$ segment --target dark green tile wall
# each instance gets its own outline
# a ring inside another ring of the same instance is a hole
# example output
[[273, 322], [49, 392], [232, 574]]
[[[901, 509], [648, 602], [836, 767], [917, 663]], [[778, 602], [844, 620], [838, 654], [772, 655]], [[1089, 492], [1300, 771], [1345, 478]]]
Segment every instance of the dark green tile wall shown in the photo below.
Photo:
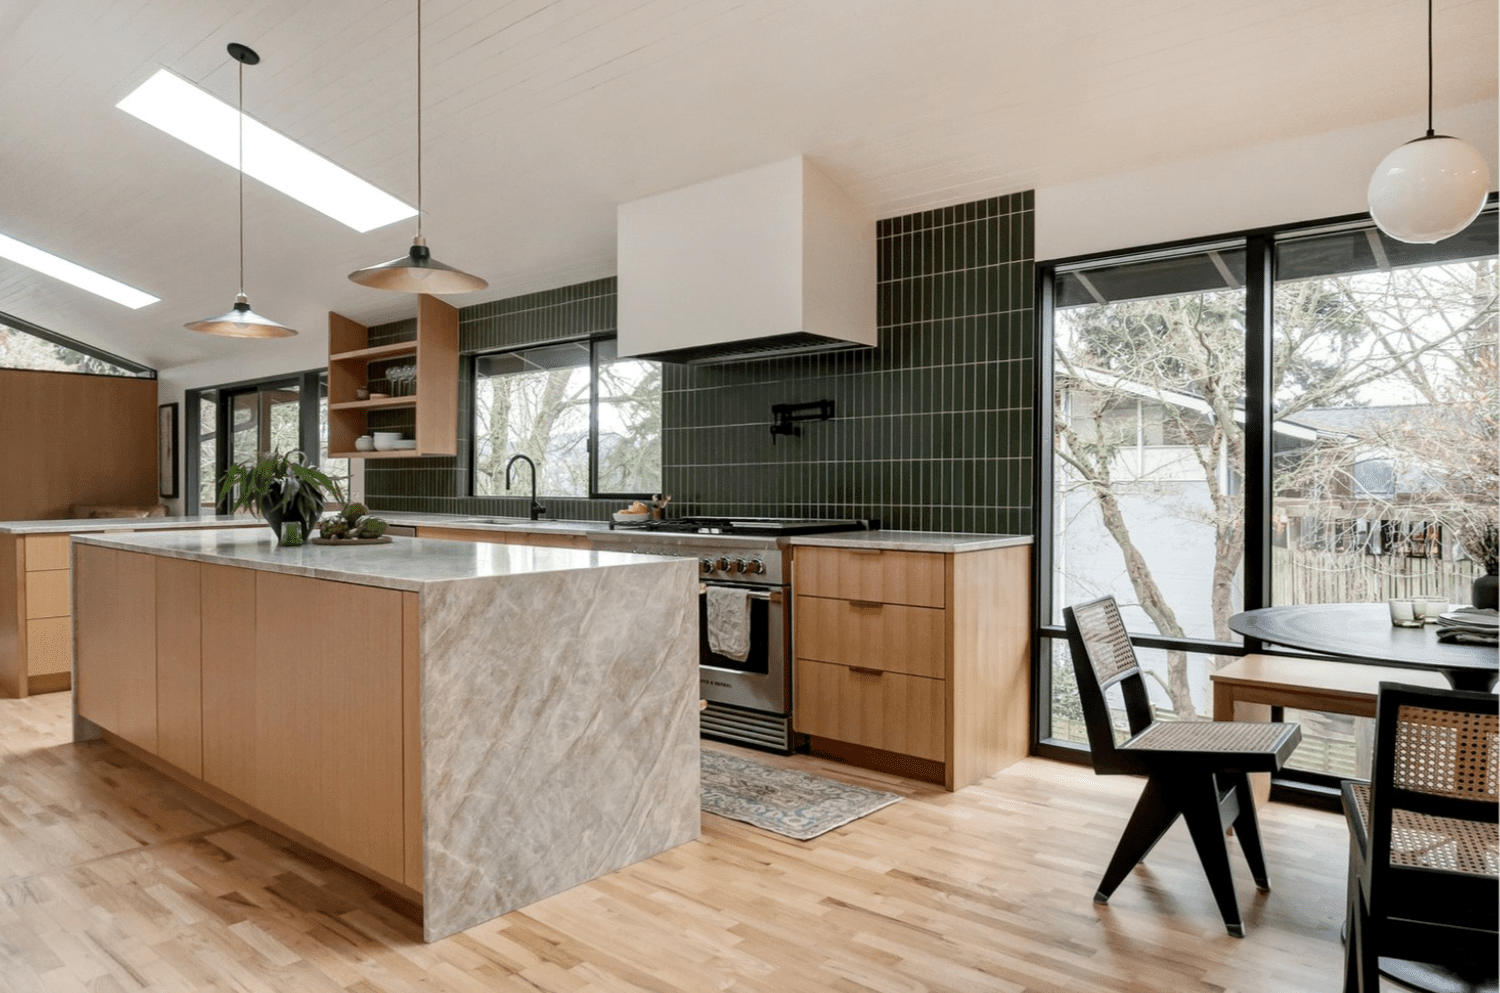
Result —
[[[1033, 202], [1030, 191], [880, 221], [878, 227], [879, 347], [867, 350], [708, 366], [668, 366], [664, 378], [664, 487], [679, 514], [875, 517], [887, 528], [1029, 534], [1032, 526], [1032, 437], [1034, 418]], [[613, 278], [463, 309], [460, 313], [461, 350], [468, 353], [613, 330]], [[460, 458], [367, 463], [367, 494], [372, 505], [382, 509], [505, 514], [524, 513], [525, 501], [468, 497], [468, 462]], [[835, 419], [801, 424], [801, 437], [771, 439], [771, 404], [833, 399]], [[554, 517], [603, 520], [615, 502], [551, 500]], [[397, 341], [408, 321], [371, 330]], [[463, 409], [459, 434], [466, 445], [469, 414]]]

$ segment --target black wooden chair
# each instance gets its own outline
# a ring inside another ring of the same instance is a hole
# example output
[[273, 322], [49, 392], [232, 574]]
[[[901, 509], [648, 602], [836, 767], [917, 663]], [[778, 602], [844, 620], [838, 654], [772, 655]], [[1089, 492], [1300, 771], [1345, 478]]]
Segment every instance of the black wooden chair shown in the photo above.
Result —
[[1341, 794], [1350, 833], [1349, 898], [1344, 988], [1347, 993], [1379, 991], [1378, 957], [1429, 963], [1445, 969], [1444, 984], [1452, 989], [1479, 988], [1496, 976], [1497, 939], [1500, 929], [1500, 887], [1497, 883], [1497, 813], [1500, 809], [1500, 721], [1495, 694], [1381, 683], [1377, 707], [1375, 748], [1370, 782], [1344, 781]]
[[[1232, 824], [1259, 889], [1270, 890], [1248, 773], [1279, 770], [1300, 740], [1300, 727], [1293, 723], [1211, 722], [1155, 722], [1140, 669], [1113, 597], [1107, 597], [1065, 608], [1063, 612], [1096, 774], [1138, 774], [1149, 778], [1093, 899], [1104, 904], [1137, 863], [1141, 862], [1180, 815], [1186, 821], [1229, 935], [1243, 937], [1245, 933], [1233, 886], [1225, 834]], [[1117, 684], [1122, 689], [1130, 736], [1117, 744], [1105, 692]]]

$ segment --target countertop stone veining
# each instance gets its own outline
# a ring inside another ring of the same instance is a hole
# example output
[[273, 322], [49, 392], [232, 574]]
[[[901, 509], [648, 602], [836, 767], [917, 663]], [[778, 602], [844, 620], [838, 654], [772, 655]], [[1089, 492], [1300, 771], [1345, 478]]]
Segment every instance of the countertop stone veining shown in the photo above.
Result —
[[14, 534], [19, 535], [64, 533], [73, 534], [122, 531], [132, 532], [177, 530], [187, 528], [238, 528], [269, 527], [262, 519], [246, 515], [189, 515], [185, 516], [131, 518], [94, 518], [0, 522], [0, 534]]
[[336, 581], [419, 592], [430, 584], [462, 580], [638, 565], [663, 561], [663, 556], [617, 552], [396, 537], [389, 544], [332, 546], [307, 544], [293, 547], [279, 546], [267, 527], [246, 531], [182, 531], [147, 534], [88, 534], [76, 536], [75, 542], [196, 561], [215, 563]]

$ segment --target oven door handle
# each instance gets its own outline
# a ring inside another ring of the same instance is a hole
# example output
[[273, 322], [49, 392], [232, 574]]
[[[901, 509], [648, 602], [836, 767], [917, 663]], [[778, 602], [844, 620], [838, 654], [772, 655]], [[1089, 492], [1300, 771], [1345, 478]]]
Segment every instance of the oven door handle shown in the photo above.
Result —
[[[783, 593], [779, 590], [763, 591], [746, 590], [746, 594], [752, 599], [764, 600], [778, 604], [782, 602]], [[700, 584], [700, 596], [705, 596], [710, 584]], [[726, 587], [720, 586], [720, 588], [737, 588], [735, 587]]]

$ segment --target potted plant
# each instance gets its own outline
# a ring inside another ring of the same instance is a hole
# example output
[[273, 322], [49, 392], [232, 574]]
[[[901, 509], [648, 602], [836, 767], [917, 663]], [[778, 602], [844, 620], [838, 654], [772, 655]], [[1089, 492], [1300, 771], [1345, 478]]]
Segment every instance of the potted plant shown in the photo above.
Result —
[[311, 535], [313, 526], [323, 511], [326, 492], [342, 503], [343, 497], [337, 483], [321, 471], [305, 464], [305, 456], [300, 450], [286, 453], [274, 452], [262, 455], [252, 464], [231, 464], [220, 481], [219, 497], [221, 501], [227, 497], [231, 499], [230, 512], [244, 508], [266, 519], [280, 541], [284, 521], [299, 521], [304, 535]]
[[1496, 576], [1500, 568], [1500, 526], [1492, 521], [1469, 519], [1461, 524], [1458, 530], [1458, 539], [1467, 554], [1484, 569], [1484, 574], [1476, 578], [1472, 584], [1471, 601], [1476, 608], [1496, 608], [1500, 595], [1500, 577]]

